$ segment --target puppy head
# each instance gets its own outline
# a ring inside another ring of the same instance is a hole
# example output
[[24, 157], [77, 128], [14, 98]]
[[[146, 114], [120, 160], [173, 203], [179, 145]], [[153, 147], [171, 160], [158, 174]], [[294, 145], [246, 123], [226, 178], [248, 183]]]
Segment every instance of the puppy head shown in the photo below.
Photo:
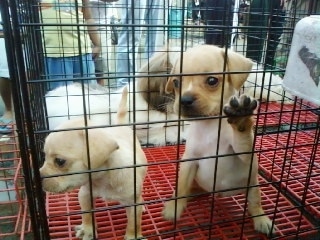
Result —
[[[118, 143], [109, 136], [101, 129], [87, 129], [88, 135], [85, 130], [69, 130], [50, 133], [46, 139], [44, 146], [45, 160], [44, 164], [40, 169], [40, 173], [42, 177], [47, 177], [51, 175], [62, 175], [43, 179], [43, 187], [45, 191], [58, 193], [72, 190], [85, 184], [88, 180], [89, 174], [81, 173], [89, 169], [88, 164], [90, 160], [90, 169], [97, 169], [106, 163], [111, 153], [118, 148]], [[74, 120], [69, 120], [60, 125], [56, 130], [70, 129], [77, 128], [81, 128], [85, 126], [83, 119], [72, 119]], [[81, 174], [75, 174], [65, 175], [71, 173], [79, 173]], [[88, 155], [88, 147], [89, 149], [89, 158]]]
[[[170, 77], [166, 85], [166, 93], [175, 93], [174, 111], [178, 113], [180, 107], [181, 115], [185, 117], [212, 116], [219, 115], [221, 106], [241, 87], [247, 78], [253, 63], [248, 59], [241, 55], [230, 50], [228, 50], [226, 54], [225, 49], [210, 45], [202, 45], [188, 49], [184, 54], [182, 59], [178, 59], [174, 65], [171, 73], [176, 76]], [[233, 72], [241, 72], [239, 73], [231, 73]]]

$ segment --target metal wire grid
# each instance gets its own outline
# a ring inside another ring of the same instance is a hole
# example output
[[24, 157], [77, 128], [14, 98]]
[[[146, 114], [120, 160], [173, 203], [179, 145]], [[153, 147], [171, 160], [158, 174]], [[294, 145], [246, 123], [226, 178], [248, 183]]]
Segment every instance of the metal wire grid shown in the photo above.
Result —
[[[291, 104], [286, 104], [282, 101], [262, 103], [257, 115], [255, 148], [260, 160], [260, 183], [262, 190], [263, 204], [267, 214], [275, 221], [277, 232], [273, 239], [315, 239], [319, 231], [319, 183], [319, 171], [318, 167], [319, 157], [319, 108], [305, 101], [295, 98]], [[36, 239], [74, 239], [73, 226], [79, 223], [81, 214], [76, 196], [77, 191], [66, 194], [44, 194], [41, 188], [41, 180], [38, 170], [42, 164], [44, 157], [42, 153], [43, 141], [49, 132], [44, 96], [46, 92], [47, 80], [44, 73], [43, 58], [44, 52], [41, 41], [41, 26], [38, 13], [38, 1], [3, 1], [1, 4], [3, 17], [8, 35], [8, 60], [12, 63], [10, 70], [15, 84], [14, 99], [17, 116], [17, 130], [19, 137], [20, 149], [31, 221], [33, 226], [33, 234]], [[254, 232], [250, 217], [245, 214], [244, 203], [246, 199], [242, 196], [213, 199], [213, 193], [204, 194], [191, 202], [181, 220], [173, 223], [166, 222], [161, 217], [162, 203], [170, 197], [174, 189], [179, 161], [184, 145], [175, 145], [160, 147], [144, 147], [148, 160], [148, 174], [145, 181], [143, 194], [146, 211], [143, 216], [142, 226], [144, 235], [150, 239], [262, 239], [266, 237]], [[124, 232], [126, 219], [124, 208], [116, 203], [107, 203], [97, 199], [94, 210], [98, 224], [98, 237], [104, 239], [122, 239]], [[206, 26], [192, 24], [187, 18], [182, 17], [183, 25], [175, 26], [177, 31], [181, 30], [182, 38], [166, 39], [172, 45], [177, 44], [180, 50], [203, 42], [202, 37]], [[310, 1], [310, 5], [301, 11], [295, 10], [286, 20], [289, 25], [282, 30], [292, 35], [294, 26], [292, 22], [315, 11], [317, 1]], [[241, 39], [234, 42], [234, 48], [241, 52], [245, 51], [246, 41]], [[280, 66], [274, 69], [268, 69], [266, 64], [263, 69], [266, 72], [283, 74], [285, 69]], [[137, 66], [146, 61], [138, 52], [134, 55]], [[280, 43], [285, 47], [281, 54], [285, 62], [288, 55], [288, 43]], [[161, 27], [165, 35], [169, 35], [170, 27], [165, 21]], [[230, 35], [232, 28], [229, 26], [219, 27]], [[250, 27], [242, 26], [236, 30], [247, 30], [250, 35]], [[134, 73], [125, 77], [138, 79], [140, 77]], [[107, 79], [114, 79], [114, 74], [103, 76]], [[153, 26], [144, 25], [145, 33]], [[263, 51], [264, 54], [270, 42], [267, 37], [267, 43]], [[267, 27], [266, 31], [270, 33], [271, 29]], [[134, 28], [141, 25], [130, 25]], [[181, 8], [187, 8], [184, 3]]]

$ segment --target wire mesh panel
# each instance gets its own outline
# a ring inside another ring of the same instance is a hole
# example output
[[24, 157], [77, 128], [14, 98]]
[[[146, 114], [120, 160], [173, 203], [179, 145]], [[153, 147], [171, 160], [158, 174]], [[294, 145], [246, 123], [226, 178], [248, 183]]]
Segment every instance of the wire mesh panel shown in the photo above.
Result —
[[[295, 26], [299, 20], [310, 15], [320, 15], [319, 1], [265, 1], [261, 0], [241, 1], [158, 1], [43, 0], [25, 1], [14, 0], [0, 2], [11, 78], [14, 83], [14, 101], [20, 152], [16, 167], [22, 167], [25, 185], [19, 191], [24, 190], [35, 239], [178, 239], [317, 239], [319, 234], [320, 207], [319, 202], [319, 106], [282, 88]], [[319, 56], [315, 53], [311, 57], [318, 75]], [[10, 195], [10, 190], [0, 190]]]
[[0, 146], [1, 151], [0, 170], [0, 200], [1, 218], [0, 216], [1, 227], [0, 236], [4, 239], [18, 239], [20, 235], [20, 239], [30, 236], [31, 226], [24, 189], [24, 182], [22, 172], [22, 166], [16, 139], [15, 136], [6, 135], [2, 135]]

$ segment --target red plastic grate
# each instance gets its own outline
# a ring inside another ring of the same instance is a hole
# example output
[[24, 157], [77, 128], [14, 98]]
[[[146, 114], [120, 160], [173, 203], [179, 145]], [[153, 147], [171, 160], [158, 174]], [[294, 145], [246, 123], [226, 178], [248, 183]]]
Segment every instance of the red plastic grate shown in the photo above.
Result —
[[19, 157], [19, 152], [15, 136], [11, 135], [2, 135], [0, 143], [0, 213], [0, 239], [20, 239], [24, 239], [25, 234], [31, 232], [31, 222], [28, 215], [27, 202], [25, 198], [24, 185], [24, 181], [22, 173], [21, 159]]
[[259, 127], [264, 126], [277, 126], [283, 124], [302, 124], [317, 123], [319, 116], [312, 111], [317, 108], [310, 103], [305, 101], [301, 102], [297, 101], [296, 105], [290, 104], [282, 104], [275, 102], [261, 103], [260, 108], [259, 116], [257, 116], [258, 120], [257, 124]]
[[[180, 156], [183, 150], [183, 146], [179, 146], [179, 153], [175, 145], [158, 148], [146, 148], [145, 152], [149, 162], [148, 173], [144, 183], [143, 195], [146, 209], [143, 215], [142, 226], [144, 236], [151, 240], [170, 239], [209, 239], [233, 239], [267, 239], [265, 236], [254, 231], [252, 221], [244, 210], [245, 195], [239, 195], [232, 197], [216, 198], [212, 207], [212, 196], [199, 197], [189, 202], [188, 206], [175, 228], [173, 223], [164, 220], [161, 215], [164, 201], [172, 195], [176, 176], [176, 165], [173, 160]], [[261, 178], [262, 188], [262, 200], [265, 211], [272, 218], [276, 219], [277, 232], [274, 238], [296, 239], [298, 237], [314, 237], [317, 232], [314, 227], [301, 213], [298, 209], [294, 206], [270, 184]], [[47, 194], [46, 203], [51, 239], [75, 239], [73, 227], [81, 223], [81, 217], [77, 197], [77, 191], [67, 194]], [[123, 239], [126, 225], [126, 216], [124, 208], [115, 203], [105, 202], [97, 198], [95, 208], [99, 239]], [[211, 212], [213, 217], [211, 222]]]
[[[299, 131], [289, 137], [289, 134], [274, 134], [259, 137], [257, 148], [263, 150], [263, 151], [259, 153], [260, 167], [267, 179], [271, 181], [280, 181], [282, 190], [294, 197], [301, 205], [306, 207], [306, 210], [312, 214], [316, 218], [320, 218], [320, 150], [317, 146], [320, 144], [315, 141], [315, 137], [316, 131], [307, 131], [305, 132]], [[284, 147], [288, 139], [289, 145]], [[274, 143], [273, 147], [270, 143]], [[267, 144], [267, 148], [263, 147]], [[310, 162], [312, 158], [314, 162]], [[293, 144], [293, 139], [295, 140]]]

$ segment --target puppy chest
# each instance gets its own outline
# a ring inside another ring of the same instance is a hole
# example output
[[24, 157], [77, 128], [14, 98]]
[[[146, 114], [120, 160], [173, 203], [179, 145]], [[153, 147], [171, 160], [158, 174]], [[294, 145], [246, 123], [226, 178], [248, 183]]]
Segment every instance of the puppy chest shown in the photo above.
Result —
[[106, 185], [104, 187], [100, 187], [95, 189], [95, 194], [93, 194], [97, 197], [101, 197], [103, 200], [108, 201], [121, 201], [119, 202], [127, 201], [127, 200], [130, 196], [128, 195], [130, 195], [124, 188], [120, 186], [116, 188], [116, 189]]
[[220, 156], [224, 156], [233, 153], [233, 149], [228, 140], [221, 138], [218, 139], [217, 136], [211, 136], [205, 135], [198, 139], [194, 139], [191, 141], [189, 143], [187, 139], [186, 150], [187, 156], [191, 158], [216, 158]]
[[227, 153], [232, 150], [229, 149], [229, 145], [231, 145], [233, 135], [232, 130], [228, 123], [225, 123], [224, 119], [221, 120], [221, 122], [217, 119], [215, 120], [209, 120], [196, 122], [192, 122], [192, 123], [188, 131], [186, 142], [186, 149], [189, 149], [195, 152], [201, 152], [202, 155], [206, 156], [210, 155], [217, 154], [217, 149], [219, 153]]
[[199, 160], [198, 170], [196, 177], [196, 182], [205, 190], [209, 192], [214, 189], [217, 191], [223, 191], [228, 190], [226, 192], [221, 195], [233, 195], [240, 192], [243, 192], [243, 189], [239, 191], [235, 189], [246, 186], [248, 181], [248, 169], [243, 166], [241, 160], [234, 157], [219, 157], [218, 163], [214, 158]]
[[118, 184], [114, 185], [112, 182], [108, 181], [100, 181], [94, 183], [93, 188], [94, 196], [96, 197], [100, 197], [106, 201], [113, 201], [128, 202], [131, 198], [133, 199], [132, 194], [133, 196], [133, 187], [131, 188], [126, 184]]

